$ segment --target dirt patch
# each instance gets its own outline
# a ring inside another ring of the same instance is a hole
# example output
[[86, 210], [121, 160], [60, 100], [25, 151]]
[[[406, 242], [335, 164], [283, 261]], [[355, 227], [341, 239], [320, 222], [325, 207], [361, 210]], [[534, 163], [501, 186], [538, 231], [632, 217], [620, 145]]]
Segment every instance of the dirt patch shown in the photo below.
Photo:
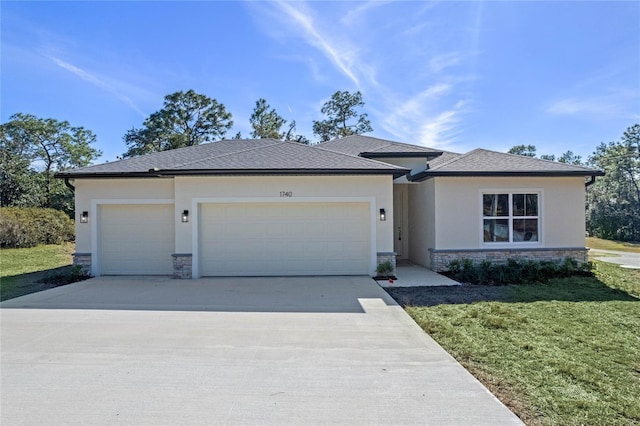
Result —
[[509, 292], [508, 288], [499, 286], [462, 284], [458, 286], [407, 287], [391, 288], [383, 288], [402, 306], [434, 306], [442, 304], [469, 304], [474, 302], [489, 301], [507, 301]]

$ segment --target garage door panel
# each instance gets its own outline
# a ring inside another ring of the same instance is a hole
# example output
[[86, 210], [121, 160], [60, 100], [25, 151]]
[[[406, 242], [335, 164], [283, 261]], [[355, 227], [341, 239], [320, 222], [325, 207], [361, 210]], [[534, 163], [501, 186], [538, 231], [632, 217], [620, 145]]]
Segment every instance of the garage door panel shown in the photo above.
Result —
[[168, 275], [173, 273], [173, 263], [171, 255], [174, 250], [174, 205], [102, 205], [100, 209], [100, 224], [99, 237], [101, 274], [106, 275]]
[[323, 275], [365, 274], [369, 273], [370, 252], [369, 205], [365, 203], [257, 203], [253, 204], [203, 204], [200, 211], [200, 267], [202, 276], [283, 275]]

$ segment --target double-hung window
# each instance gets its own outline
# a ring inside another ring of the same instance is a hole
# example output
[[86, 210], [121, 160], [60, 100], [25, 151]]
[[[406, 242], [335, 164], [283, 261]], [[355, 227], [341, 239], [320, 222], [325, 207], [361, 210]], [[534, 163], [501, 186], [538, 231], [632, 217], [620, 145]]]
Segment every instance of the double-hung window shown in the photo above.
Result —
[[483, 223], [483, 243], [534, 243], [539, 241], [540, 220], [539, 213], [539, 193], [518, 192], [518, 193], [482, 193]]

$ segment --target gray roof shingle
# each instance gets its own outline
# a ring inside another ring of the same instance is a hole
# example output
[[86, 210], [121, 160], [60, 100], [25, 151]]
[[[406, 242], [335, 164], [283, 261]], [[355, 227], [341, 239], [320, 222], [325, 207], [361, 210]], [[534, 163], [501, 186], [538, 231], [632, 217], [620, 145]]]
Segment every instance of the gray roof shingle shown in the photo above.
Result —
[[226, 140], [145, 155], [58, 173], [57, 177], [89, 177], [127, 175], [147, 175], [152, 171], [157, 174], [182, 174], [191, 172], [201, 174], [239, 173], [250, 172], [257, 173], [261, 171], [272, 173], [279, 171], [296, 171], [300, 173], [320, 172], [325, 173], [349, 171], [367, 173], [403, 175], [408, 171], [401, 167], [377, 161], [309, 146], [294, 142], [269, 139], [256, 139], [252, 140]]
[[464, 155], [450, 156], [449, 160], [434, 164], [430, 163], [430, 168], [429, 173], [437, 174], [450, 173], [480, 173], [503, 172], [528, 173], [561, 173], [565, 172], [578, 174], [583, 173], [588, 175], [592, 174], [594, 170], [586, 167], [518, 155], [498, 152], [482, 149], [476, 149]]
[[326, 149], [334, 151], [357, 156], [363, 153], [437, 153], [442, 152], [431, 148], [387, 140], [368, 136], [358, 135], [352, 135], [346, 137], [325, 142], [321, 142], [316, 146]]
[[436, 176], [446, 176], [555, 175], [582, 175], [586, 176], [601, 175], [602, 172], [585, 167], [481, 149], [477, 149], [465, 154], [460, 154], [360, 135], [355, 135], [310, 146], [293, 142], [270, 139], [226, 140], [135, 157], [78, 169], [60, 172], [55, 176], [63, 178], [139, 176], [190, 174], [336, 174], [354, 173], [404, 175], [410, 171], [398, 166], [360, 156], [365, 153], [382, 155], [386, 153], [403, 154], [426, 154], [429, 168], [408, 178], [417, 181]]

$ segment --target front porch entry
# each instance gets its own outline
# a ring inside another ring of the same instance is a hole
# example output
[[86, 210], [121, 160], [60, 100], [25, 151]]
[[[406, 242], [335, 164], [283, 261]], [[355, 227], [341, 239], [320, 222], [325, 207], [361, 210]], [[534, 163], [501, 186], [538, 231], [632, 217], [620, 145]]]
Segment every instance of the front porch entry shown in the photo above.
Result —
[[397, 253], [396, 258], [396, 263], [401, 264], [409, 261], [409, 227], [408, 223], [409, 217], [408, 192], [408, 184], [393, 184], [393, 208], [394, 242], [394, 251]]

